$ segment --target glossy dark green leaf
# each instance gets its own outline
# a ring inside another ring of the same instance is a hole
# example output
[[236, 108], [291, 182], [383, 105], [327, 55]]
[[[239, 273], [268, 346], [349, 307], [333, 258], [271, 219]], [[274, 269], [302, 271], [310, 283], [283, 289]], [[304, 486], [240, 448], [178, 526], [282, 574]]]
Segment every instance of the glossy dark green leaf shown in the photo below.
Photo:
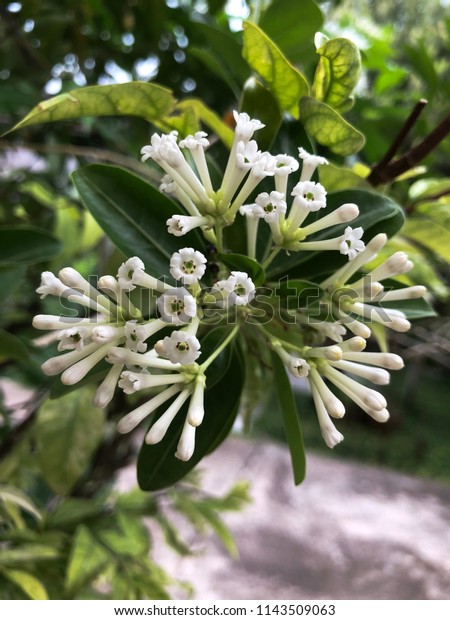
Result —
[[289, 0], [274, 0], [264, 12], [260, 21], [260, 26], [267, 34], [281, 49], [292, 62], [304, 64], [306, 52], [313, 52], [313, 42], [315, 33], [320, 30], [323, 24], [323, 15], [316, 3], [312, 0], [293, 1]]
[[[365, 232], [364, 237], [366, 242], [380, 232], [384, 232], [390, 237], [400, 230], [404, 223], [404, 216], [403, 211], [399, 205], [387, 196], [362, 190], [346, 190], [327, 195], [327, 207], [317, 213], [317, 217], [323, 217], [345, 203], [357, 203], [361, 214], [349, 224], [354, 228], [362, 226]], [[296, 278], [310, 280], [315, 276], [328, 273], [337, 269], [348, 260], [338, 252], [304, 252], [290, 253], [290, 256], [282, 252], [272, 264], [267, 274], [268, 278], [280, 277], [284, 274], [288, 274], [290, 278]], [[348, 224], [332, 227], [311, 236], [311, 240], [316, 240], [333, 237], [343, 233]]]
[[29, 356], [28, 350], [24, 343], [15, 335], [0, 329], [0, 360], [13, 359], [21, 362], [25, 362], [28, 360]]
[[305, 306], [317, 299], [321, 292], [321, 289], [313, 282], [303, 280], [283, 278], [279, 282], [275, 289], [275, 294], [280, 297], [281, 303], [288, 308], [295, 309]]
[[346, 38], [338, 37], [327, 41], [316, 50], [320, 57], [314, 78], [313, 89], [314, 94], [317, 99], [327, 104], [337, 111], [342, 113], [350, 109], [354, 103], [351, 96], [359, 78], [361, 67], [361, 62], [359, 50], [353, 42]]
[[335, 154], [346, 156], [353, 154], [359, 151], [365, 145], [365, 139], [362, 133], [349, 124], [342, 116], [327, 104], [310, 97], [303, 97], [300, 102], [300, 117], [304, 125], [307, 132], [320, 144], [327, 147]]
[[169, 113], [176, 102], [170, 90], [153, 83], [141, 82], [128, 82], [130, 83], [108, 85], [90, 86], [71, 91], [41, 102], [23, 119], [13, 127], [11, 131], [32, 125], [90, 116], [120, 115], [124, 116], [137, 116], [151, 122]]
[[304, 480], [306, 469], [306, 462], [301, 428], [294, 397], [289, 379], [286, 371], [282, 362], [276, 354], [272, 352], [272, 363], [277, 397], [283, 420], [286, 437], [290, 452], [295, 484], [298, 485]]
[[250, 22], [244, 22], [244, 43], [243, 56], [251, 68], [264, 80], [275, 96], [282, 111], [286, 111], [296, 118], [299, 118], [299, 100], [309, 94], [309, 87], [305, 77], [292, 65], [274, 42], [256, 25]]
[[28, 226], [2, 226], [0, 229], [0, 263], [8, 264], [13, 263], [33, 264], [43, 262], [51, 259], [60, 253], [62, 247], [61, 243], [48, 232], [39, 228]]
[[[170, 256], [180, 248], [180, 240], [167, 232], [166, 221], [173, 215], [181, 212], [179, 206], [152, 186], [136, 176], [120, 168], [95, 164], [80, 169], [73, 173], [73, 180], [83, 202], [106, 233], [126, 257], [139, 256], [144, 262], [147, 272], [158, 278], [168, 273]], [[202, 248], [204, 244], [195, 231], [183, 237], [183, 245]]]
[[18, 265], [20, 266], [12, 265], [0, 265], [0, 289], [2, 292], [2, 301], [3, 303], [17, 288], [21, 284], [26, 272], [26, 266]]
[[224, 253], [218, 255], [219, 260], [223, 262], [231, 270], [242, 271], [248, 274], [251, 278], [256, 287], [260, 286], [265, 281], [265, 272], [261, 265], [256, 261], [242, 254], [230, 253]]
[[237, 413], [239, 402], [244, 380], [243, 371], [238, 353], [233, 349], [230, 363], [226, 372], [216, 384], [205, 392], [205, 416], [203, 421], [196, 431], [196, 446], [192, 458], [186, 462], [178, 460], [174, 456], [187, 411], [187, 403], [180, 411], [171, 425], [164, 439], [158, 444], [151, 446], [144, 443], [141, 449], [138, 459], [138, 482], [141, 489], [148, 491], [158, 490], [172, 485], [182, 479], [188, 472], [192, 470], [203, 457], [218, 446], [220, 442], [230, 432]]
[[272, 92], [263, 85], [259, 80], [254, 77], [250, 77], [245, 84], [242, 93], [240, 105], [240, 112], [246, 112], [252, 118], [258, 119], [266, 126], [257, 132], [257, 141], [258, 145], [261, 150], [268, 150], [272, 145], [280, 127], [282, 122], [282, 117], [279, 106]]
[[[214, 328], [201, 338], [201, 355], [198, 361], [199, 365], [206, 361], [209, 357], [225, 339], [229, 333], [230, 329], [228, 326], [219, 326]], [[227, 346], [215, 359], [210, 365], [207, 372], [207, 389], [211, 389], [220, 381], [227, 371], [231, 361], [232, 351], [232, 347]]]

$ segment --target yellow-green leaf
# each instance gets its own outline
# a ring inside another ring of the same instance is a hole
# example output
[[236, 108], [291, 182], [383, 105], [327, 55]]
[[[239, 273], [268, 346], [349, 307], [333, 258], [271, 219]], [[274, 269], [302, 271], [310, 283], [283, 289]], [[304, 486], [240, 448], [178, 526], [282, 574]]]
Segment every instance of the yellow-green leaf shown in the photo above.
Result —
[[281, 51], [269, 37], [257, 26], [250, 22], [244, 22], [244, 30], [243, 39], [244, 43], [243, 56], [251, 68], [264, 80], [275, 96], [282, 110], [290, 112], [295, 118], [299, 118], [299, 98], [309, 95], [309, 87], [305, 77], [290, 63]]
[[0, 501], [8, 502], [14, 504], [35, 517], [38, 521], [42, 521], [42, 515], [28, 496], [22, 491], [12, 486], [4, 485], [0, 485]]
[[309, 134], [322, 145], [326, 146], [334, 153], [345, 156], [355, 153], [361, 149], [365, 143], [365, 139], [362, 133], [357, 130], [340, 116], [340, 114], [324, 103], [310, 97], [302, 97], [300, 104], [300, 110], [302, 121], [307, 132]]
[[92, 405], [93, 388], [85, 387], [67, 395], [55, 401], [47, 401], [40, 410], [34, 436], [36, 442], [37, 458], [41, 471], [50, 487], [58, 494], [65, 494], [69, 492], [89, 465], [89, 460], [102, 438], [104, 421], [104, 411]]
[[0, 572], [4, 577], [17, 586], [32, 600], [48, 600], [48, 595], [46, 590], [42, 583], [32, 575], [24, 571], [16, 570], [4, 569]]
[[353, 99], [350, 95], [353, 91], [359, 78], [361, 67], [360, 53], [354, 43], [347, 39], [341, 37], [329, 40], [317, 49], [317, 53], [321, 56], [315, 74], [313, 86], [313, 91], [316, 98], [328, 104], [337, 111], [342, 113], [350, 109], [353, 104]]
[[319, 180], [322, 185], [327, 188], [327, 193], [348, 189], [365, 189], [370, 190], [371, 188], [370, 184], [359, 174], [353, 169], [330, 164], [325, 166], [320, 166], [319, 171]]
[[90, 581], [91, 579], [99, 573], [110, 557], [108, 553], [85, 526], [81, 525], [77, 528], [73, 542], [69, 562], [67, 568], [65, 584], [66, 589], [70, 592], [74, 592]]
[[413, 217], [409, 217], [402, 231], [402, 235], [417, 242], [450, 263], [450, 205], [444, 203], [434, 202], [419, 205], [416, 209]]
[[136, 116], [149, 121], [155, 121], [168, 114], [175, 104], [175, 100], [170, 90], [153, 83], [137, 82], [130, 82], [123, 84], [105, 85], [84, 87], [52, 98], [39, 103], [27, 116], [14, 126], [11, 131], [32, 125], [90, 116], [102, 116], [115, 115]]
[[[187, 99], [181, 102], [176, 106], [176, 110], [183, 111], [186, 113], [194, 114], [198, 121], [203, 122], [210, 130], [214, 132], [223, 143], [230, 149], [234, 134], [232, 129], [222, 121], [222, 120], [218, 115], [199, 99], [191, 98], [193, 99]], [[172, 117], [163, 120], [170, 122]]]

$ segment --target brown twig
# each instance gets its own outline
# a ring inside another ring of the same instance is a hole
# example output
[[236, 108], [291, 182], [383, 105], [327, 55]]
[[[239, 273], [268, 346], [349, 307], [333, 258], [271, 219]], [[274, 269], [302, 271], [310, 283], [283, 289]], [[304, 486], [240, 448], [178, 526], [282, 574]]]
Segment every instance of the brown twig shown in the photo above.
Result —
[[440, 124], [417, 145], [408, 150], [405, 154], [386, 165], [383, 170], [378, 170], [374, 175], [374, 169], [367, 179], [374, 186], [383, 183], [388, 183], [416, 165], [432, 151], [450, 132], [450, 113]]
[[450, 195], [450, 188], [446, 188], [446, 189], [431, 195], [426, 195], [412, 202], [407, 205], [406, 210], [409, 214], [417, 205], [422, 203], [435, 201], [440, 199], [440, 198], [445, 196]]
[[427, 104], [427, 100], [422, 98], [416, 104], [410, 115], [408, 117], [386, 153], [378, 163], [373, 166], [370, 174], [367, 179], [372, 185], [376, 185], [383, 181], [378, 180], [383, 177], [384, 170], [394, 157], [418, 119]]

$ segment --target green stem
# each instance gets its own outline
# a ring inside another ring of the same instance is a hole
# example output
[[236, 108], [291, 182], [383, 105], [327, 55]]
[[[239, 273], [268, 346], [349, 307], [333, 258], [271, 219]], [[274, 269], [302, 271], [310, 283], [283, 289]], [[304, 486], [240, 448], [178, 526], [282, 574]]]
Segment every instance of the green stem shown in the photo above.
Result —
[[233, 329], [220, 345], [210, 356], [204, 363], [200, 366], [199, 371], [204, 373], [209, 366], [226, 347], [236, 335], [240, 327], [238, 324]]
[[282, 249], [281, 247], [275, 247], [271, 252], [265, 261], [263, 262], [262, 267], [266, 270], [267, 268], [274, 259]]
[[223, 253], [223, 226], [219, 223], [217, 223], [215, 227], [216, 242], [216, 246], [218, 253]]

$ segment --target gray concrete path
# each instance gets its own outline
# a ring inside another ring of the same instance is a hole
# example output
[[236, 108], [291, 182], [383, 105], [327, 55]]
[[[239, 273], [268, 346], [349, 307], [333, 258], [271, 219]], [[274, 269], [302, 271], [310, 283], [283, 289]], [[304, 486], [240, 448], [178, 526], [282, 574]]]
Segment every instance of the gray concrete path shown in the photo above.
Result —
[[[179, 559], [163, 545], [157, 545], [155, 556], [175, 577], [193, 582], [195, 589], [194, 600], [268, 599], [450, 599], [450, 487], [397, 474], [386, 470], [309, 455], [307, 481], [298, 488], [293, 485], [287, 448], [278, 444], [231, 439], [202, 463], [204, 488], [210, 493], [224, 493], [237, 479], [251, 480], [253, 503], [240, 513], [227, 513], [226, 520], [233, 532], [240, 552], [239, 560], [231, 559], [213, 536], [207, 540], [197, 537], [192, 540], [193, 547], [204, 552]], [[131, 469], [123, 473], [120, 486], [130, 486], [135, 475]]]

